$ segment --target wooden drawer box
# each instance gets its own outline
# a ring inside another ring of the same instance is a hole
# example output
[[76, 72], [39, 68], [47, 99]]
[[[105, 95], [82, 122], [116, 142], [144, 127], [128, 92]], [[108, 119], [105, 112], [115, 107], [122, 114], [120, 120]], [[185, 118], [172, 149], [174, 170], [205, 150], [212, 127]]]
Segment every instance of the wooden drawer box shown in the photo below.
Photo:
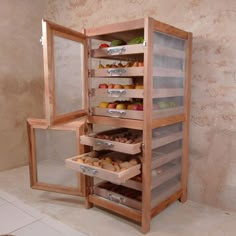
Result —
[[106, 58], [108, 57], [117, 58], [113, 56], [124, 55], [136, 54], [140, 54], [144, 53], [144, 48], [143, 44], [137, 44], [133, 45], [126, 45], [113, 47], [94, 49], [90, 50], [90, 56], [94, 58]]
[[125, 68], [126, 67], [122, 68], [117, 68], [99, 69], [91, 69], [90, 72], [90, 76], [93, 77], [113, 77], [111, 76], [118, 77], [128, 77], [139, 76], [143, 76], [144, 74], [144, 68], [142, 67], [129, 67]]
[[120, 118], [129, 119], [143, 120], [143, 111], [125, 110], [112, 109], [104, 108], [100, 108], [96, 107], [94, 108], [93, 109], [93, 115], [103, 116], [116, 117]]
[[[92, 146], [97, 150], [103, 150], [103, 149], [132, 154], [137, 154], [141, 152], [141, 147], [142, 139], [141, 132], [138, 133], [137, 131], [135, 132], [128, 131], [127, 129], [113, 129], [115, 130], [110, 130], [108, 131], [95, 134], [87, 135], [80, 136], [81, 144], [85, 145]], [[130, 139], [125, 143], [123, 143], [116, 140], [122, 139], [125, 135], [129, 135], [134, 138], [134, 143], [130, 143], [132, 144], [127, 143]], [[109, 140], [110, 137], [118, 137], [113, 140]], [[106, 137], [107, 139], [102, 138], [102, 137]]]
[[139, 210], [141, 210], [141, 192], [136, 190], [130, 189], [126, 187], [122, 186], [118, 186], [108, 182], [103, 182], [94, 187], [94, 194], [98, 195], [111, 201], [120, 204]]
[[[126, 182], [129, 179], [141, 173], [141, 164], [137, 164], [132, 166], [125, 170], [123, 170], [119, 172], [111, 171], [107, 169], [103, 169], [103, 168], [97, 166], [93, 166], [89, 164], [78, 162], [78, 159], [81, 159], [87, 157], [91, 157], [93, 153], [88, 153], [74, 157], [66, 159], [66, 167], [67, 167], [80, 172], [84, 174], [89, 176], [96, 177], [107, 180], [114, 183], [119, 184]], [[118, 154], [121, 155], [123, 154]]]

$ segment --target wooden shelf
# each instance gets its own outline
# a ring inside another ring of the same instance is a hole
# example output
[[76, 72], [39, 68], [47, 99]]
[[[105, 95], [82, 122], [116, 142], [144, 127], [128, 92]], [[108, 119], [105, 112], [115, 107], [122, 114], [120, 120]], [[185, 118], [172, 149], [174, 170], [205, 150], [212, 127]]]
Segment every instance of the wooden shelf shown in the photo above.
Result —
[[158, 168], [159, 167], [180, 157], [181, 156], [183, 151], [182, 150], [181, 148], [177, 148], [177, 149], [165, 153], [155, 152], [153, 149], [152, 160], [152, 169]]
[[105, 124], [110, 126], [119, 127], [129, 128], [133, 129], [142, 130], [143, 128], [143, 121], [139, 120], [126, 119], [110, 117], [96, 116], [88, 116], [88, 121], [89, 123], [100, 124]]
[[180, 190], [181, 190], [181, 181], [177, 179], [173, 179], [169, 181], [166, 183], [160, 186], [152, 191], [152, 199], [151, 204], [152, 208], [153, 208], [176, 193]]
[[108, 200], [102, 197], [98, 196], [94, 194], [92, 194], [88, 196], [89, 201], [94, 204], [101, 207], [116, 213], [131, 219], [137, 222], [141, 222], [141, 212], [132, 208], [116, 203]]
[[[152, 179], [151, 189], [157, 188], [159, 186], [165, 183], [169, 180], [176, 176], [181, 174], [181, 165], [179, 164], [168, 163], [156, 169], [152, 170]], [[153, 174], [154, 172], [155, 174], [154, 176]]]
[[158, 55], [170, 57], [182, 59], [185, 59], [185, 52], [181, 50], [177, 50], [169, 47], [164, 47], [160, 45], [154, 45], [153, 51], [154, 55]]
[[153, 136], [152, 145], [152, 149], [154, 149], [165, 145], [178, 140], [182, 140], [183, 138], [183, 132], [181, 131], [179, 132], [177, 132], [168, 134], [161, 136], [162, 135], [154, 137]]
[[[142, 89], [107, 89], [97, 88], [96, 90], [94, 87], [91, 91], [92, 96], [97, 97], [101, 97], [128, 98], [144, 98], [144, 90]], [[171, 97], [184, 96], [184, 89], [182, 88], [163, 88], [159, 89], [153, 89], [153, 93], [152, 97], [155, 98], [162, 98]]]
[[128, 55], [144, 54], [144, 48], [143, 44], [136, 44], [134, 45], [124, 45], [120, 46], [95, 49], [90, 50], [90, 57], [93, 58], [103, 58], [105, 59], [111, 57], [114, 59], [118, 56], [119, 59]]
[[171, 69], [162, 68], [154, 67], [153, 70], [153, 76], [166, 77], [180, 78], [184, 78], [185, 76], [185, 72], [181, 70]]
[[91, 69], [89, 72], [89, 76], [92, 77], [125, 77], [144, 76], [144, 68], [142, 67], [124, 67], [122, 68], [116, 68], [98, 69]]

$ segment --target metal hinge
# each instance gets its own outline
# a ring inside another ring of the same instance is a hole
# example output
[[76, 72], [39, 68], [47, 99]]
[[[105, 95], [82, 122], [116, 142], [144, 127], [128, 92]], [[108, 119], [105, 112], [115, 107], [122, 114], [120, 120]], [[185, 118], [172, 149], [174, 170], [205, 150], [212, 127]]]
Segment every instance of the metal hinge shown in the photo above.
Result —
[[143, 44], [144, 47], [148, 46], [147, 45], [146, 41], [144, 41]]
[[144, 151], [145, 147], [144, 143], [141, 144], [142, 151]]
[[42, 46], [43, 46], [43, 36], [41, 36], [40, 40], [39, 40]]
[[92, 186], [91, 185], [89, 193], [92, 194], [94, 193], [94, 187]]

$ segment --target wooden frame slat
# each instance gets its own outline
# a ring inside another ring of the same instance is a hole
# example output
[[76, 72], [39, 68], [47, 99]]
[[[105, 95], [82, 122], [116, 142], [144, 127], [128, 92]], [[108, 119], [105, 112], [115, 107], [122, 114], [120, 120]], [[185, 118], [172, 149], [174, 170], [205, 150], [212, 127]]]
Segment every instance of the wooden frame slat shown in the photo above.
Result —
[[117, 23], [113, 24], [109, 24], [105, 26], [96, 27], [92, 28], [86, 29], [86, 34], [88, 37], [92, 37], [106, 34], [110, 34], [118, 32], [126, 31], [144, 28], [144, 19], [139, 19], [131, 21]]
[[80, 133], [84, 134], [84, 127], [85, 123], [82, 121], [76, 121], [66, 124], [58, 125], [49, 127], [46, 119], [35, 119], [29, 118], [27, 121], [28, 134], [29, 142], [29, 163], [30, 179], [30, 183], [32, 188], [47, 191], [70, 194], [75, 195], [82, 196], [86, 195], [85, 189], [86, 187], [85, 182], [85, 178], [82, 174], [77, 174], [78, 182], [82, 186], [74, 187], [68, 187], [63, 185], [43, 183], [38, 181], [37, 172], [37, 161], [36, 163], [37, 158], [35, 154], [36, 147], [35, 140], [35, 129], [52, 130], [61, 130], [74, 131], [76, 135], [76, 147], [78, 155], [83, 151], [83, 147], [80, 143]]
[[144, 97], [143, 101], [144, 109], [143, 137], [143, 142], [144, 146], [143, 151], [142, 174], [142, 220], [141, 224], [143, 233], [147, 233], [150, 229], [150, 223], [151, 219], [150, 215], [151, 207], [151, 165], [152, 147], [151, 149], [152, 143], [152, 113], [153, 109], [152, 104], [152, 94], [153, 90], [152, 86], [153, 66], [153, 19], [147, 17], [145, 20], [145, 28], [144, 37], [147, 42], [147, 45], [145, 49], [144, 56], [144, 79], [143, 77], [144, 83]]
[[175, 49], [168, 47], [164, 47], [160, 45], [156, 45], [155, 43], [154, 48], [154, 54], [160, 55], [162, 56], [166, 56], [175, 58], [184, 59], [185, 57], [185, 52], [180, 50]]
[[140, 222], [141, 220], [141, 213], [138, 211], [128, 207], [120, 205], [98, 196], [94, 195], [89, 195], [89, 201], [96, 205], [121, 215], [133, 220], [137, 222]]
[[88, 58], [88, 54], [87, 41], [86, 36], [80, 33], [62, 26], [58, 25], [46, 20], [42, 20], [43, 42], [44, 67], [45, 98], [45, 108], [46, 120], [48, 121], [48, 125], [56, 124], [68, 121], [82, 116], [86, 116], [88, 109], [88, 100], [87, 96], [89, 95], [85, 92], [84, 97], [84, 108], [77, 111], [73, 111], [69, 113], [63, 114], [58, 115], [56, 111], [56, 106], [57, 100], [56, 102], [55, 85], [55, 74], [54, 51], [54, 38], [53, 40], [54, 35], [67, 39], [75, 41], [84, 45], [84, 49], [82, 57], [84, 60], [83, 74], [84, 80], [83, 86], [84, 86], [83, 90], [86, 91], [88, 90], [88, 78], [87, 80], [88, 75], [87, 71], [88, 67], [87, 64]]
[[118, 118], [109, 117], [95, 116], [90, 116], [88, 117], [88, 121], [89, 123], [100, 124], [105, 124], [111, 126], [117, 127], [121, 127], [135, 129], [142, 130], [143, 128], [143, 121], [139, 120], [124, 119]]
[[181, 202], [185, 202], [187, 199], [187, 191], [188, 173], [189, 153], [189, 136], [190, 116], [190, 108], [191, 102], [190, 104], [191, 98], [191, 77], [192, 51], [192, 34], [188, 32], [188, 39], [186, 43], [186, 62], [185, 69], [186, 67], [185, 80], [185, 97], [184, 101], [185, 113], [185, 121], [183, 127], [184, 138], [183, 141], [183, 147], [182, 168], [182, 177], [181, 175], [182, 187], [183, 191], [181, 197]]
[[154, 21], [154, 30], [167, 34], [172, 35], [170, 36], [175, 36], [175, 37], [187, 40], [188, 38], [188, 32], [185, 31], [178, 28], [172, 26], [168, 24], [155, 20]]

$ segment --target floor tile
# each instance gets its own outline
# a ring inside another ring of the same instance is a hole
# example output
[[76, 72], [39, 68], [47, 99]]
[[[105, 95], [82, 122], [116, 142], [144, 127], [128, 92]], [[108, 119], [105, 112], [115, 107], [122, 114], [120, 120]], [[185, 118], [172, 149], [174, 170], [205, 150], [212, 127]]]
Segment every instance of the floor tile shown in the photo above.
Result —
[[5, 203], [7, 202], [0, 197], [0, 206], [4, 204]]
[[64, 236], [86, 236], [87, 234], [79, 232], [71, 228], [65, 224], [62, 223], [50, 217], [47, 217], [41, 220], [41, 221], [46, 224], [53, 228], [54, 228], [63, 233]]
[[11, 204], [17, 207], [19, 209], [32, 216], [36, 219], [43, 219], [41, 218], [46, 217], [46, 215], [41, 213], [40, 211], [35, 208], [32, 207], [28, 205], [23, 202], [18, 200], [19, 201], [15, 201]]
[[29, 224], [35, 221], [36, 219], [20, 210], [16, 207], [9, 203], [6, 203], [1, 206], [0, 207], [0, 234], [6, 234], [16, 230]]
[[43, 236], [41, 235], [48, 236], [64, 236], [64, 235], [53, 228], [44, 223], [40, 222], [42, 221], [38, 221], [36, 222], [35, 222], [22, 228], [11, 233], [12, 234], [15, 236]]
[[1, 198], [6, 201], [9, 202], [19, 201], [18, 200], [18, 198], [10, 194], [9, 194], [6, 192], [0, 190], [0, 198]]

